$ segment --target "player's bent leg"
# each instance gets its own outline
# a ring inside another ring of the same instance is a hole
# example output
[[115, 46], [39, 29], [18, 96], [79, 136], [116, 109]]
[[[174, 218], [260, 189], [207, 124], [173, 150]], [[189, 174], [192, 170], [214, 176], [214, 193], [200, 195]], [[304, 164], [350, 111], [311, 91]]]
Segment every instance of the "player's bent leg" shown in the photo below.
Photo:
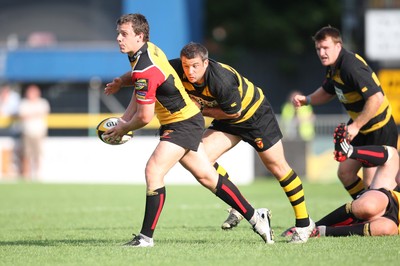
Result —
[[[268, 212], [266, 208], [259, 211], [254, 209], [246, 199], [242, 195], [237, 187], [228, 179], [218, 174], [214, 167], [210, 164], [201, 144], [200, 144], [198, 152], [190, 151], [180, 160], [181, 164], [192, 173], [201, 184], [209, 189], [218, 197], [230, 206], [235, 209], [253, 226], [253, 230], [267, 243], [273, 243], [272, 236], [272, 230], [269, 223]], [[217, 176], [217, 181], [214, 187], [209, 186], [215, 183], [215, 176]]]
[[147, 186], [146, 199], [145, 212], [141, 230], [139, 235], [134, 235], [133, 239], [125, 244], [125, 246], [140, 247], [150, 247], [154, 246], [153, 235], [164, 205], [166, 196], [166, 190], [164, 186], [164, 176], [179, 160], [186, 152], [182, 147], [167, 141], [161, 141], [154, 151], [146, 165], [145, 173]]
[[365, 189], [370, 188], [373, 181], [375, 175], [376, 175], [378, 168], [379, 167], [363, 167], [362, 170], [362, 179], [364, 186]]
[[336, 237], [357, 235], [362, 236], [383, 236], [398, 235], [398, 228], [396, 224], [391, 220], [384, 217], [381, 217], [373, 221], [360, 223], [337, 227], [333, 226], [318, 226], [318, 236], [331, 236]]
[[351, 207], [351, 213], [358, 219], [366, 221], [370, 221], [382, 216], [385, 212], [389, 202], [388, 196], [382, 192], [378, 190], [368, 190], [358, 198], [352, 202]]
[[362, 167], [361, 163], [355, 160], [349, 159], [339, 163], [339, 165], [337, 173], [339, 179], [352, 198], [355, 199], [358, 195], [364, 191], [365, 187], [363, 181], [363, 179], [358, 176], [358, 172], [361, 167]]
[[379, 166], [374, 174], [370, 187], [373, 188], [385, 188], [388, 190], [393, 190], [397, 187], [396, 176], [399, 170], [399, 156], [397, 150], [393, 147], [388, 147], [388, 156], [387, 160], [383, 165]]
[[[220, 165], [216, 162], [220, 156], [229, 150], [242, 140], [237, 136], [232, 135], [227, 133], [210, 129], [207, 129], [202, 138], [204, 148], [210, 161], [213, 165], [216, 170], [217, 170], [218, 174], [226, 178], [229, 178], [229, 175], [225, 169]], [[239, 212], [232, 208], [228, 209], [229, 213], [228, 216], [221, 226], [222, 229], [227, 230], [237, 226], [243, 218], [243, 216]]]
[[264, 208], [255, 210], [241, 194], [237, 187], [228, 179], [224, 178], [220, 176], [218, 182], [216, 189], [215, 195], [222, 199], [226, 203], [239, 212], [253, 227], [254, 232], [260, 235], [265, 242], [269, 244], [274, 243], [273, 238], [273, 232], [270, 225], [270, 214], [269, 210]]
[[[237, 226], [244, 217], [236, 210], [233, 208], [229, 208], [228, 210], [229, 214], [227, 218], [220, 227], [224, 230], [232, 229], [232, 228]], [[223, 178], [229, 179], [229, 175], [225, 169], [220, 165], [216, 162], [213, 166], [217, 171], [220, 177], [221, 176]]]
[[372, 236], [381, 236], [398, 235], [399, 233], [398, 227], [395, 223], [395, 222], [389, 219], [384, 217], [380, 217], [380, 218], [370, 222], [370, 232]]
[[160, 141], [153, 153], [149, 159], [146, 165], [145, 172], [147, 188], [149, 190], [153, 190], [164, 186], [164, 177], [169, 170], [182, 158], [186, 151], [185, 149], [173, 143], [166, 141]]
[[268, 170], [276, 177], [287, 196], [291, 204], [295, 214], [295, 226], [290, 243], [305, 243], [315, 229], [315, 223], [310, 218], [307, 210], [302, 182], [296, 173], [291, 169], [286, 160], [284, 154], [282, 142], [278, 141], [277, 143], [267, 150], [258, 153], [262, 161]]
[[237, 136], [233, 135], [223, 132], [210, 129], [207, 129], [203, 135], [202, 140], [203, 145], [209, 160], [213, 165], [218, 159], [219, 157], [225, 153], [238, 144], [242, 139]]

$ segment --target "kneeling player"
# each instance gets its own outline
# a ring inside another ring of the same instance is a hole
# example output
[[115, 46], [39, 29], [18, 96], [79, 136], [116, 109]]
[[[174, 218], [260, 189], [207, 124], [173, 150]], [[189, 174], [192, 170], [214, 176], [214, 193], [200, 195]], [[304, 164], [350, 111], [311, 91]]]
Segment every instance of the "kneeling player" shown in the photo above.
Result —
[[398, 235], [400, 231], [399, 220], [400, 215], [399, 208], [400, 193], [394, 190], [396, 186], [395, 178], [399, 168], [399, 155], [395, 148], [388, 146], [370, 146], [354, 147], [349, 144], [345, 138], [346, 127], [340, 126], [335, 130], [335, 160], [342, 160], [350, 158], [362, 161], [364, 164], [372, 166], [379, 166], [370, 187], [356, 199], [340, 207], [316, 222], [319, 236], [348, 236], [352, 235], [371, 236]]

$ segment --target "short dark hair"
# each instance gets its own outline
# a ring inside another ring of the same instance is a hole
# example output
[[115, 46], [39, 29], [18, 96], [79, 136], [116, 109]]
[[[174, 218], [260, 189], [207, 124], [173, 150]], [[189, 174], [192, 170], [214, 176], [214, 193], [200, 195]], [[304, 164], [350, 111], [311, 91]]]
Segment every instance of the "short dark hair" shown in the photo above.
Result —
[[143, 33], [143, 36], [144, 34], [143, 40], [147, 42], [150, 38], [150, 28], [147, 20], [145, 16], [141, 14], [137, 13], [133, 14], [126, 14], [121, 16], [117, 21], [117, 25], [119, 25], [127, 23], [131, 23], [134, 33], [137, 34]]
[[180, 53], [180, 57], [185, 57], [189, 59], [192, 59], [198, 56], [200, 56], [202, 60], [203, 61], [207, 59], [208, 59], [208, 51], [206, 47], [199, 43], [191, 42], [189, 44], [185, 45], [182, 49]]
[[322, 28], [314, 35], [312, 39], [316, 42], [319, 42], [324, 40], [328, 37], [331, 37], [334, 42], [337, 43], [343, 43], [340, 31], [336, 28], [329, 25]]

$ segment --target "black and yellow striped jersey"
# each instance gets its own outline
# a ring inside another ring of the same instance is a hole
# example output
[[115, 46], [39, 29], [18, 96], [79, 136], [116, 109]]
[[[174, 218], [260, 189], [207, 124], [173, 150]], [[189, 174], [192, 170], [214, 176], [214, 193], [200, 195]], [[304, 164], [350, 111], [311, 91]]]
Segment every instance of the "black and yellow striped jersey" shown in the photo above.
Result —
[[162, 50], [149, 41], [141, 49], [132, 56], [128, 56], [132, 69], [132, 79], [134, 86], [134, 91], [137, 103], [142, 104], [150, 104], [155, 102], [155, 112], [161, 125], [168, 124], [185, 120], [199, 113], [200, 111], [190, 98], [176, 72], [169, 63], [167, 58]]
[[[357, 54], [355, 54], [342, 48], [335, 66], [327, 68], [326, 78], [322, 86], [325, 91], [333, 95], [336, 94], [339, 100], [343, 105], [351, 119], [349, 123], [350, 123], [357, 118], [364, 107], [366, 100], [371, 96], [378, 92], [382, 92], [384, 94], [379, 81], [376, 75], [363, 58]], [[360, 132], [364, 134], [368, 133], [384, 126], [391, 118], [392, 112], [390, 104], [386, 96], [384, 96], [384, 102], [371, 120], [361, 128]]]
[[265, 97], [261, 89], [257, 87], [251, 82], [240, 74], [233, 68], [225, 64], [209, 59], [209, 64], [205, 73], [205, 81], [203, 85], [198, 85], [190, 83], [186, 77], [183, 70], [182, 64], [180, 59], [174, 59], [169, 61], [177, 72], [182, 81], [185, 88], [191, 97], [202, 103], [207, 107], [218, 107], [228, 114], [233, 114], [241, 111], [241, 116], [235, 119], [223, 120], [233, 124], [242, 123], [251, 117], [262, 103]]

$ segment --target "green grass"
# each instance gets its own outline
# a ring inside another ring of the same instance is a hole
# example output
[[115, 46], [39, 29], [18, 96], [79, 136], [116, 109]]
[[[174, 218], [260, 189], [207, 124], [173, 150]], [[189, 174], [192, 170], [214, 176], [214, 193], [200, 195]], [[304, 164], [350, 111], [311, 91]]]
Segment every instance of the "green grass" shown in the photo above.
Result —
[[[127, 248], [120, 245], [130, 239], [132, 233], [138, 233], [143, 219], [145, 186], [128, 185], [72, 185], [25, 183], [0, 183], [0, 265], [219, 265], [357, 265], [398, 265], [400, 258], [400, 237], [363, 237], [325, 238], [311, 239], [308, 243], [299, 245], [286, 243], [279, 234], [294, 223], [293, 211], [278, 183], [273, 180], [258, 180], [251, 186], [239, 186], [247, 199], [256, 207], [269, 207], [272, 211], [272, 226], [276, 235], [276, 243], [272, 245], [264, 245], [260, 237], [251, 231], [249, 223], [243, 222], [232, 231], [222, 231], [219, 226], [227, 216], [225, 204], [208, 191], [200, 186], [167, 186], [167, 196], [166, 203], [155, 234], [155, 248]], [[316, 184], [304, 183], [308, 208], [312, 217], [316, 220], [350, 199], [340, 184]]]

